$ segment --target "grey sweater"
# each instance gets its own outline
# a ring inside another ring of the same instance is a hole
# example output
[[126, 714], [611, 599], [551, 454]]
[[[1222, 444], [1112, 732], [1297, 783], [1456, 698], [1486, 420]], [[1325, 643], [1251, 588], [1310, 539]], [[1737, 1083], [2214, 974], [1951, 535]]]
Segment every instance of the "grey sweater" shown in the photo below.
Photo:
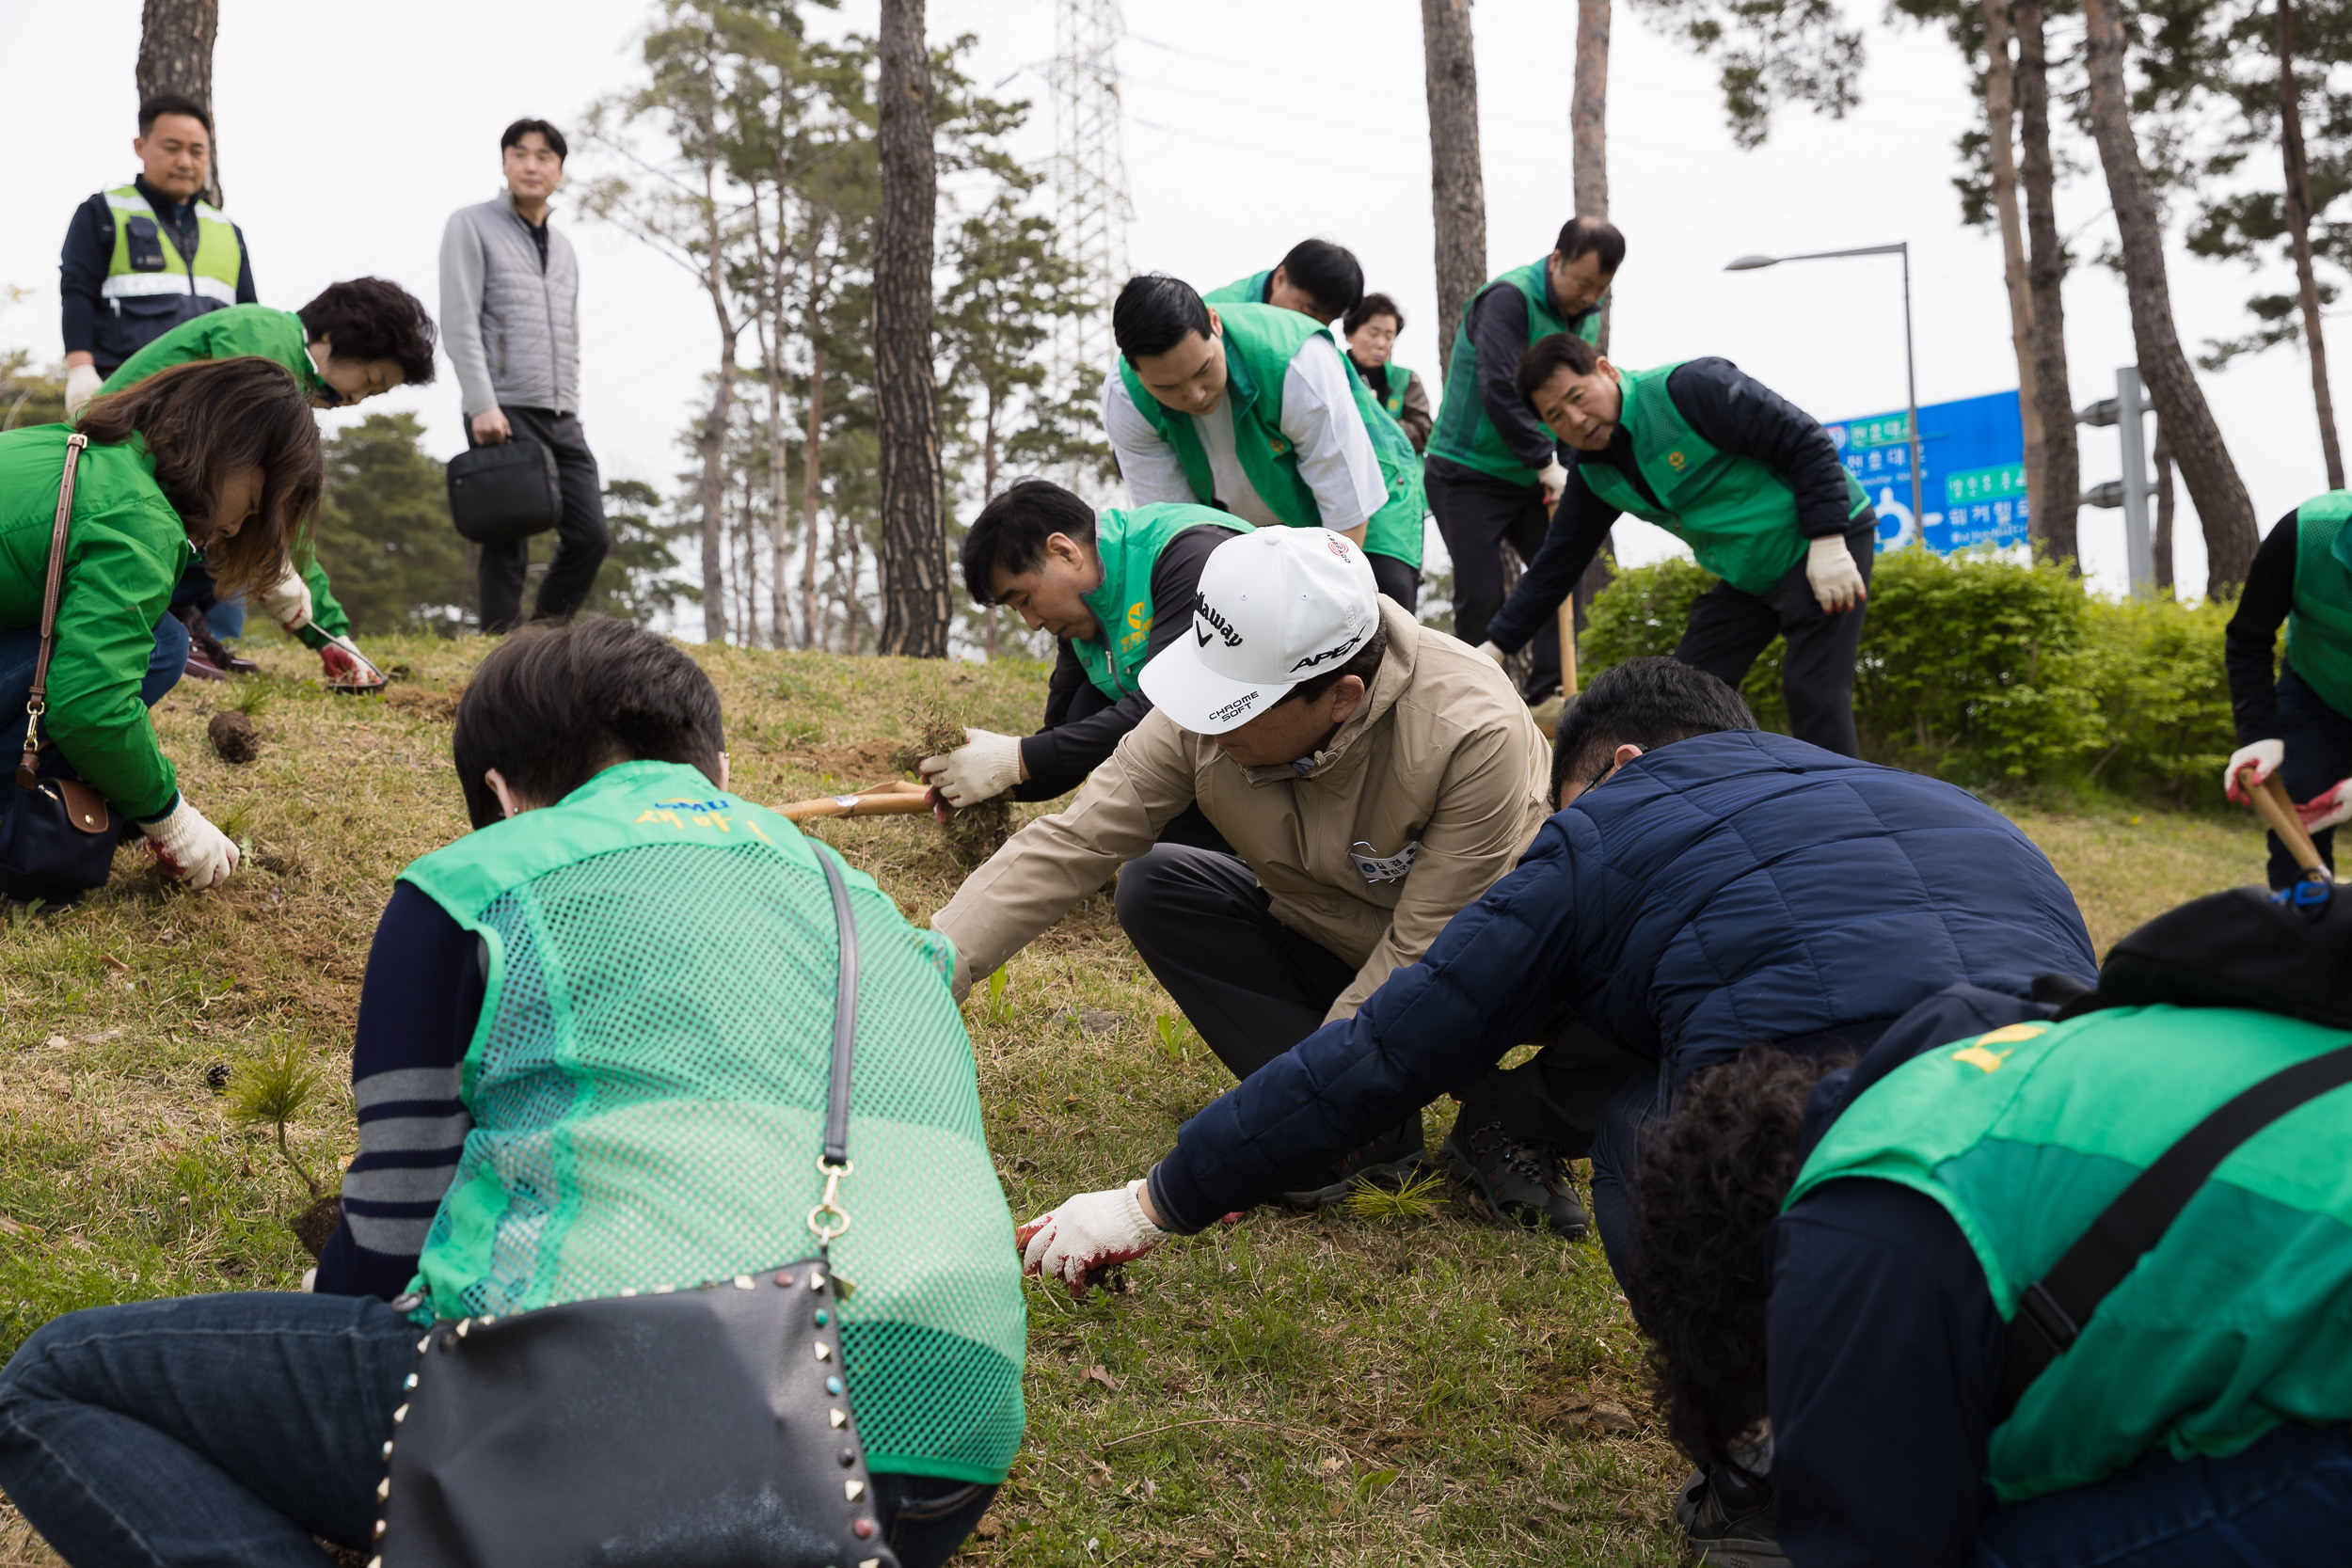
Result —
[[569, 242], [548, 223], [545, 263], [530, 229], [516, 212], [510, 192], [457, 211], [449, 220], [441, 245], [439, 319], [442, 341], [456, 369], [467, 416], [506, 404], [578, 412], [578, 266]]

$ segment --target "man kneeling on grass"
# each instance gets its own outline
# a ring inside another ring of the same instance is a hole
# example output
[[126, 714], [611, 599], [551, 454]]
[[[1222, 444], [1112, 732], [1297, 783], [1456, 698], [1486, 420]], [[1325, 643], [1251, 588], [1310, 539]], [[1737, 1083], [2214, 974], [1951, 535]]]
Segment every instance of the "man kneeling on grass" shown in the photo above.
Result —
[[[631, 624], [601, 621], [528, 628], [501, 644], [475, 672], [455, 717], [454, 761], [475, 831], [405, 868], [369, 955], [352, 1058], [360, 1142], [313, 1292], [225, 1294], [92, 1307], [36, 1331], [0, 1374], [0, 1488], [75, 1568], [232, 1563], [316, 1568], [314, 1535], [357, 1547], [380, 1533], [394, 1427], [444, 1372], [422, 1364], [420, 1334], [437, 1322], [530, 1323], [540, 1307], [663, 1295], [727, 1278], [744, 1291], [814, 1252], [812, 1204], [855, 1212], [829, 1257], [857, 1286], [800, 1370], [835, 1402], [816, 1503], [859, 1505], [854, 1522], [818, 1514], [805, 1476], [722, 1492], [687, 1453], [645, 1456], [680, 1472], [680, 1519], [617, 1521], [597, 1561], [792, 1561], [829, 1527], [890, 1546], [905, 1568], [944, 1563], [987, 1507], [1020, 1444], [1025, 1326], [1008, 1216], [984, 1143], [969, 1042], [947, 990], [946, 944], [908, 927], [888, 896], [767, 810], [729, 795], [718, 693], [686, 653]], [[389, 1481], [395, 1503], [453, 1508], [469, 1523], [599, 1516], [578, 1452], [541, 1462], [492, 1424], [470, 1437], [471, 1487], [450, 1467]], [[581, 1393], [507, 1344], [507, 1410], [516, 1422]], [[852, 1108], [837, 1189], [818, 1167], [834, 1079]], [[661, 1354], [644, 1332], [589, 1343], [571, 1359], [599, 1368]], [[675, 1395], [709, 1421], [742, 1411], [742, 1389], [680, 1383]], [[580, 1440], [627, 1462], [637, 1429], [625, 1403]], [[836, 1043], [848, 983], [855, 1068]], [[413, 1465], [421, 1424], [401, 1430]], [[764, 1400], [747, 1426], [771, 1430]]]

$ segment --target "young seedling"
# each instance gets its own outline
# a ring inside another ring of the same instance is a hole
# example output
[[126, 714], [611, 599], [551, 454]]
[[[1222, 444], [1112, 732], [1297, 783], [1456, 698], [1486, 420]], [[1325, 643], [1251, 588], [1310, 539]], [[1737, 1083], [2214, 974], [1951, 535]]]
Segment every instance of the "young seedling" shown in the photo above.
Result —
[[1405, 1224], [1435, 1218], [1443, 1207], [1446, 1180], [1441, 1172], [1430, 1171], [1392, 1189], [1359, 1179], [1340, 1205], [1352, 1217], [1385, 1224]]
[[1160, 1013], [1154, 1016], [1153, 1028], [1163, 1053], [1173, 1066], [1188, 1065], [1189, 1057], [1188, 1041], [1197, 1037], [1193, 1026], [1180, 1014]]
[[1009, 1021], [1012, 1005], [1006, 1000], [1009, 984], [1009, 968], [1001, 966], [989, 975], [986, 984], [986, 998], [982, 1010], [983, 1021], [992, 1023], [1001, 1023]]
[[245, 1127], [272, 1127], [280, 1155], [305, 1184], [314, 1200], [321, 1196], [321, 1186], [291, 1153], [287, 1139], [287, 1125], [297, 1117], [318, 1088], [318, 1070], [297, 1040], [284, 1034], [273, 1034], [265, 1054], [237, 1062], [230, 1075], [228, 1113], [232, 1120]]

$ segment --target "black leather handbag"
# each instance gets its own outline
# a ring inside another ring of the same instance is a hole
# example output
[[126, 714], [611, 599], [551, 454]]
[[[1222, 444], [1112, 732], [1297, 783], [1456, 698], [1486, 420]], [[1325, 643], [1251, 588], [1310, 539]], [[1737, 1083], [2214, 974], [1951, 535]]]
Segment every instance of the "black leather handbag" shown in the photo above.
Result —
[[517, 435], [501, 444], [472, 447], [453, 458], [446, 467], [450, 510], [458, 533], [479, 544], [510, 544], [554, 528], [560, 518], [560, 479], [553, 451], [536, 440]]
[[69, 905], [107, 881], [124, 825], [102, 794], [85, 782], [54, 746], [40, 739], [70, 530], [76, 467], [88, 437], [76, 433], [68, 439], [46, 574], [36, 667], [28, 699], [26, 734], [12, 789], [0, 811], [0, 895]]
[[883, 1538], [843, 1367], [838, 1303], [850, 1287], [832, 1275], [828, 1246], [850, 1223], [836, 1200], [851, 1167], [846, 1151], [857, 991], [857, 939], [847, 889], [831, 855], [812, 845], [829, 883], [840, 951], [819, 1199], [807, 1217], [818, 1244], [815, 1257], [698, 1288], [564, 1304], [506, 1317], [438, 1322], [421, 1337], [409, 1402], [395, 1412], [375, 1548], [385, 1568], [898, 1568]]

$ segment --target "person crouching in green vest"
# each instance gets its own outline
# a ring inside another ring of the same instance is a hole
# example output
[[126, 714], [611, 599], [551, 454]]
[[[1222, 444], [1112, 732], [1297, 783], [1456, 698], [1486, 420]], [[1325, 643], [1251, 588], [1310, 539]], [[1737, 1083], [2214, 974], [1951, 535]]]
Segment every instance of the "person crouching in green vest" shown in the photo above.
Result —
[[1342, 319], [1350, 366], [1370, 388], [1379, 407], [1404, 429], [1416, 452], [1425, 452], [1433, 423], [1433, 414], [1424, 384], [1417, 373], [1392, 360], [1393, 346], [1405, 325], [1401, 309], [1386, 293], [1366, 293]]
[[[2333, 830], [2352, 816], [2352, 491], [2337, 490], [2307, 500], [2264, 536], [2225, 635], [2225, 655], [2238, 748], [2228, 760], [2223, 784], [2231, 800], [2247, 803], [2246, 789], [2280, 776], [2324, 861], [2333, 870]], [[2284, 888], [2301, 878], [2300, 868], [2274, 833], [2269, 837], [2268, 881], [2273, 888]], [[2280, 626], [2287, 629], [2284, 657], [2274, 660]]]
[[1114, 304], [1112, 326], [1121, 356], [1117, 374], [1105, 377], [1103, 410], [1106, 433], [1135, 504], [1190, 502], [1215, 506], [1259, 527], [1327, 528], [1363, 545], [1381, 592], [1403, 606], [1414, 603], [1425, 505], [1419, 463], [1402, 431], [1381, 415], [1368, 389], [1345, 368], [1336, 341], [1306, 314], [1267, 305], [1241, 303], [1212, 310], [1187, 283], [1161, 274], [1130, 278]]
[[1205, 294], [1209, 305], [1263, 304], [1301, 313], [1325, 326], [1354, 309], [1363, 293], [1363, 273], [1352, 250], [1328, 241], [1309, 238], [1294, 246], [1277, 266], [1236, 280]]
[[[1077, 787], [1154, 705], [1140, 687], [1140, 670], [1149, 659], [1189, 631], [1201, 569], [1216, 546], [1252, 527], [1226, 512], [1186, 501], [1095, 512], [1084, 499], [1049, 481], [1021, 480], [982, 508], [961, 546], [966, 590], [982, 608], [1009, 608], [1033, 631], [1048, 631], [1057, 640], [1041, 731], [1025, 738], [968, 728], [964, 746], [922, 760], [919, 769], [944, 809], [961, 809], [1009, 791], [1016, 800], [1048, 800]], [[1157, 841], [1223, 850], [1227, 844], [1194, 803], [1163, 827]]]
[[1666, 1392], [1669, 1433], [1713, 1479], [1688, 1484], [1678, 1516], [1709, 1561], [2003, 1565], [2300, 1564], [2327, 1556], [2352, 1527], [2352, 899], [2299, 909], [2244, 888], [2182, 905], [2124, 938], [2107, 957], [2095, 990], [2037, 982], [2061, 1007], [1958, 985], [1905, 1013], [1857, 1063], [1801, 1059], [1760, 1047], [1688, 1083], [1671, 1115], [1650, 1125], [1635, 1184], [1635, 1265], [1623, 1281]]
[[[685, 651], [626, 621], [527, 627], [500, 644], [473, 673], [455, 717], [453, 754], [472, 832], [408, 864], [394, 886], [368, 959], [352, 1050], [358, 1145], [311, 1289], [147, 1301], [65, 1315], [32, 1335], [0, 1376], [0, 1466], [9, 1498], [72, 1562], [194, 1562], [236, 1541], [239, 1561], [296, 1563], [317, 1555], [311, 1537], [365, 1548], [378, 1531], [387, 1448], [418, 1383], [420, 1332], [438, 1321], [527, 1320], [533, 1309], [725, 1283], [747, 1291], [816, 1251], [811, 1208], [832, 1201], [850, 1218], [829, 1248], [847, 1291], [818, 1304], [816, 1354], [776, 1418], [827, 1420], [827, 1514], [803, 1514], [814, 1479], [698, 1499], [727, 1549], [624, 1540], [612, 1550], [626, 1560], [787, 1561], [819, 1531], [857, 1532], [910, 1568], [943, 1564], [987, 1508], [1022, 1442], [1025, 1321], [1012, 1225], [986, 1148], [970, 1044], [949, 988], [946, 940], [910, 927], [887, 894], [773, 813], [730, 791], [719, 694]], [[856, 999], [845, 1164], [834, 1188], [821, 1168], [840, 980]], [[546, 1364], [523, 1352], [508, 1394], [515, 1405], [568, 1393], [538, 1383]], [[845, 1516], [833, 1444], [872, 1473], [845, 1490], [867, 1526]], [[578, 1352], [583, 1368], [628, 1351], [591, 1336]], [[562, 1503], [560, 1493], [512, 1497], [525, 1518]], [[855, 963], [843, 953], [834, 897], [856, 933]], [[581, 1441], [628, 1443], [626, 1421]]]
[[[1604, 301], [1625, 255], [1625, 239], [1602, 219], [1573, 218], [1561, 228], [1552, 253], [1493, 277], [1474, 295], [1455, 330], [1438, 414], [1425, 448], [1427, 498], [1454, 563], [1455, 631], [1472, 644], [1487, 640], [1490, 621], [1506, 598], [1502, 550], [1510, 548], [1524, 565], [1533, 562], [1545, 538], [1548, 512], [1557, 502], [1566, 476], [1550, 435], [1518, 394], [1513, 377], [1523, 351], [1547, 336], [1563, 331], [1597, 342]], [[1534, 631], [1534, 654], [1524, 695], [1539, 702], [1561, 683], [1557, 628], [1548, 625]]]
[[1723, 358], [1707, 357], [1640, 372], [1622, 372], [1580, 338], [1563, 332], [1540, 341], [1522, 356], [1515, 380], [1528, 404], [1575, 457], [1543, 546], [1511, 597], [1488, 626], [1484, 650], [1501, 660], [1555, 621], [1555, 612], [1623, 513], [1665, 528], [1691, 547], [1700, 565], [1723, 579], [1694, 602], [1675, 657], [1739, 688], [1753, 661], [1777, 636], [1786, 639], [1783, 689], [1794, 737], [1849, 756], [1859, 755], [1851, 699], [1877, 526], [1867, 499], [1820, 423]]
[[[267, 358], [290, 370], [315, 408], [347, 407], [404, 385], [424, 386], [434, 380], [434, 324], [420, 301], [387, 279], [364, 277], [332, 285], [295, 313], [254, 304], [227, 307], [183, 323], [140, 349], [106, 378], [102, 390], [115, 393], [173, 365], [245, 356]], [[385, 679], [351, 641], [350, 619], [335, 597], [312, 542], [307, 541], [287, 571], [255, 601], [290, 633], [320, 654], [330, 689], [358, 692], [380, 689]], [[246, 602], [238, 595], [221, 598], [200, 562], [192, 564], [173, 598], [173, 610], [187, 624], [195, 642], [189, 671], [208, 679], [255, 666], [233, 658], [217, 640], [242, 635]]]

